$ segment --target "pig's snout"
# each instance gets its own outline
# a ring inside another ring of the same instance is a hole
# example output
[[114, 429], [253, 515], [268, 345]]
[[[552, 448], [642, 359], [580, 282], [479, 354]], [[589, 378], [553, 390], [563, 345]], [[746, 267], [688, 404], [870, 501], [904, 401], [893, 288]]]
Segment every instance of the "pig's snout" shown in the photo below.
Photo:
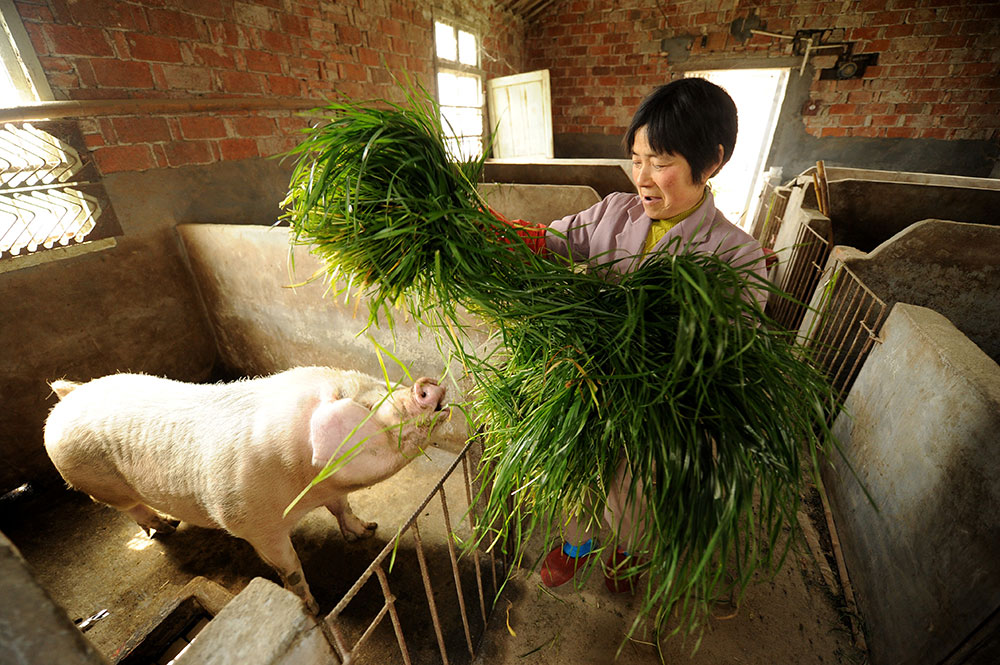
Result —
[[444, 407], [445, 388], [438, 385], [434, 379], [424, 377], [417, 380], [413, 387], [413, 393], [417, 406], [423, 409], [440, 410]]

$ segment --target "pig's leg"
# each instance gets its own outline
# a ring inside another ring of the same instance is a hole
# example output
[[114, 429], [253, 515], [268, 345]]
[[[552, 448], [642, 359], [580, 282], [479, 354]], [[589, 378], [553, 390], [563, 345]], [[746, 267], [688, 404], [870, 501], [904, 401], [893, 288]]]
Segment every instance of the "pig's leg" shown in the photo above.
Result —
[[122, 510], [127, 514], [141, 526], [147, 535], [152, 535], [151, 532], [155, 531], [156, 533], [165, 535], [174, 532], [176, 526], [179, 522], [172, 520], [168, 521], [145, 505], [140, 503], [130, 508]]
[[319, 608], [308, 587], [300, 561], [287, 534], [263, 540], [255, 540], [251, 542], [262, 559], [276, 570], [281, 578], [286, 589], [291, 591], [302, 598], [312, 613], [318, 614]]
[[171, 522], [165, 519], [139, 500], [135, 494], [130, 488], [113, 486], [97, 487], [88, 482], [84, 487], [78, 483], [73, 486], [88, 493], [94, 500], [108, 505], [128, 515], [149, 535], [154, 531], [158, 534], [163, 535], [172, 533], [179, 522], [175, 521]]
[[373, 536], [377, 527], [377, 523], [363, 521], [354, 514], [349, 503], [347, 496], [341, 496], [326, 504], [327, 509], [332, 513], [337, 520], [346, 541], [351, 542]]

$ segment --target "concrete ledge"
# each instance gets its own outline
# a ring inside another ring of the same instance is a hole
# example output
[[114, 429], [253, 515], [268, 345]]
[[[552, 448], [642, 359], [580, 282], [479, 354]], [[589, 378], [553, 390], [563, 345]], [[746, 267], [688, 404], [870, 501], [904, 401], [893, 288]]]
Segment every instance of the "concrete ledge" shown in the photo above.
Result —
[[588, 208], [602, 199], [591, 186], [565, 185], [542, 185], [499, 183], [487, 183], [479, 186], [479, 189], [491, 207], [510, 219], [521, 219], [546, 225], [565, 216], [579, 212]]
[[995, 548], [1000, 540], [1000, 395], [1000, 367], [941, 314], [922, 307], [900, 303], [894, 306], [882, 329], [882, 343], [871, 352], [847, 398], [846, 412], [837, 419], [833, 429], [850, 463], [878, 506], [873, 507], [843, 461], [834, 456], [834, 466], [824, 474], [848, 569], [866, 622], [872, 661], [875, 665], [941, 663], [987, 633], [995, 640], [1000, 624], [1000, 559]]
[[3, 601], [0, 605], [0, 663], [7, 665], [33, 665], [43, 663], [66, 665], [107, 665], [108, 661], [101, 655], [72, 622], [62, 608], [55, 604], [48, 594], [35, 580], [20, 553], [10, 540], [0, 532], [0, 597]]
[[306, 663], [313, 665], [335, 665], [339, 662], [316, 618], [307, 611], [301, 599], [294, 594], [263, 578], [255, 578], [245, 589], [229, 602], [177, 659], [175, 665], [298, 665]]

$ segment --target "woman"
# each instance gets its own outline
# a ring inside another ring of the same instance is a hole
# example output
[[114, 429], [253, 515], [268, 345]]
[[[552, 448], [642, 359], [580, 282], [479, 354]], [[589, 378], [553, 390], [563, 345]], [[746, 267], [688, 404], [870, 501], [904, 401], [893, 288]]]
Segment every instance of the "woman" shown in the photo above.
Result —
[[[763, 250], [752, 237], [728, 221], [717, 209], [706, 183], [731, 157], [737, 137], [737, 112], [734, 102], [722, 88], [704, 79], [685, 78], [657, 88], [639, 105], [623, 141], [631, 157], [636, 193], [613, 193], [588, 209], [553, 222], [547, 228], [515, 221], [524, 226], [521, 232], [536, 251], [543, 250], [593, 264], [612, 263], [612, 270], [631, 271], [658, 251], [713, 252], [735, 266], [750, 268], [762, 278], [766, 276]], [[611, 591], [629, 590], [628, 580], [620, 580], [616, 572], [632, 566], [628, 551], [644, 511], [641, 485], [630, 491], [633, 479], [622, 461], [608, 489], [604, 515], [617, 543], [605, 566], [606, 584]], [[595, 548], [590, 525], [572, 516], [564, 521], [562, 534], [565, 542], [548, 553], [540, 570], [543, 583], [551, 588], [568, 582]], [[763, 308], [765, 293], [760, 289], [748, 289], [745, 297], [755, 299]]]

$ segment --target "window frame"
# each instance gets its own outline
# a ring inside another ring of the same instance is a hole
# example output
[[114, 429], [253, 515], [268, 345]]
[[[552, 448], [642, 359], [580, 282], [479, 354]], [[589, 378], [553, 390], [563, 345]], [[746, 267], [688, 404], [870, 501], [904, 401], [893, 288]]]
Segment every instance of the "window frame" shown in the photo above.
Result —
[[0, 59], [15, 86], [21, 95], [18, 106], [44, 101], [54, 101], [54, 97], [42, 67], [19, 14], [12, 0], [0, 0], [0, 19], [6, 39], [0, 39]]
[[[463, 155], [463, 157], [474, 159], [480, 157], [486, 152], [488, 145], [487, 101], [485, 88], [486, 72], [481, 66], [482, 42], [480, 31], [465, 22], [447, 15], [435, 15], [432, 20], [434, 77], [434, 91], [439, 106], [444, 107], [441, 101], [441, 92], [439, 84], [439, 73], [450, 73], [476, 77], [479, 90], [479, 107], [458, 107], [446, 105], [450, 108], [478, 108], [481, 120], [481, 125], [479, 134], [480, 150], [478, 155]], [[476, 65], [471, 65], [460, 62], [460, 54], [456, 51], [456, 60], [442, 59], [438, 54], [437, 27], [439, 23], [451, 27], [454, 32], [456, 41], [456, 48], [458, 50], [459, 30], [470, 34], [475, 38]], [[447, 131], [442, 119], [443, 130]]]

